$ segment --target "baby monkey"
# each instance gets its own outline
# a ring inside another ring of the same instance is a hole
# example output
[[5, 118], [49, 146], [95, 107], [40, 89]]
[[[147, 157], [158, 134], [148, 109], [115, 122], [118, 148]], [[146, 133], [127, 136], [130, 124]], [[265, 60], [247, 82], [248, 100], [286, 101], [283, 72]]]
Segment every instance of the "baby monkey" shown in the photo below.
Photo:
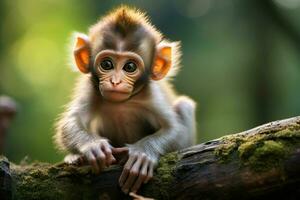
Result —
[[99, 172], [104, 168], [118, 162], [119, 155], [126, 154], [123, 171], [119, 179], [120, 186], [125, 193], [137, 191], [143, 183], [147, 183], [151, 177], [160, 157], [167, 153], [187, 147], [193, 144], [195, 140], [195, 102], [186, 96], [177, 96], [169, 80], [175, 75], [179, 68], [180, 54], [180, 42], [171, 42], [163, 38], [162, 34], [150, 23], [146, 15], [137, 9], [121, 6], [104, 17], [89, 29], [89, 35], [81, 34], [76, 34], [73, 52], [73, 58], [77, 67], [82, 74], [77, 84], [73, 98], [59, 120], [56, 126], [55, 142], [61, 150], [67, 150], [70, 154], [65, 157], [65, 162], [72, 164], [87, 163], [91, 165], [95, 171]]

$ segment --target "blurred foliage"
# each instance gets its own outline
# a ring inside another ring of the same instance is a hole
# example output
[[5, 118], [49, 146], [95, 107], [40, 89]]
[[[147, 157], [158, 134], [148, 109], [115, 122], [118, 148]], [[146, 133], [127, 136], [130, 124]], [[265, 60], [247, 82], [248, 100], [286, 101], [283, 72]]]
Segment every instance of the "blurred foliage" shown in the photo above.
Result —
[[176, 86], [180, 93], [188, 94], [198, 102], [197, 118], [199, 142], [205, 141], [227, 134], [241, 131], [269, 121], [299, 115], [300, 111], [300, 60], [299, 56], [300, 48], [300, 0], [250, 1], [224, 0], [199, 0], [151, 1], [141, 0], [119, 1], [89, 0], [85, 1], [73, 0], [1, 0], [0, 5], [0, 93], [9, 95], [16, 99], [19, 104], [19, 114], [10, 132], [6, 150], [9, 159], [16, 162], [28, 155], [33, 159], [52, 162], [58, 161], [63, 157], [55, 149], [52, 142], [53, 124], [59, 113], [63, 112], [63, 107], [70, 99], [70, 95], [77, 75], [68, 66], [68, 41], [72, 31], [86, 32], [89, 25], [95, 23], [98, 18], [114, 7], [122, 3], [132, 5], [147, 11], [153, 22], [169, 39], [182, 41], [183, 59], [183, 69], [175, 81]]

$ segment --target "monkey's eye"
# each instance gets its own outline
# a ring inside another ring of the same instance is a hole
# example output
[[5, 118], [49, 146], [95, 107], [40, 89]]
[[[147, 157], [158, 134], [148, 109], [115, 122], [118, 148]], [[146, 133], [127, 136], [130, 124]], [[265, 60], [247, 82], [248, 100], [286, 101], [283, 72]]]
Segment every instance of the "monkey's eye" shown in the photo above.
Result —
[[101, 68], [105, 70], [110, 70], [114, 68], [113, 63], [112, 64], [111, 60], [106, 59], [104, 60], [100, 63]]
[[128, 62], [124, 65], [123, 70], [130, 73], [131, 73], [135, 71], [136, 71], [137, 67], [135, 63], [131, 62]]

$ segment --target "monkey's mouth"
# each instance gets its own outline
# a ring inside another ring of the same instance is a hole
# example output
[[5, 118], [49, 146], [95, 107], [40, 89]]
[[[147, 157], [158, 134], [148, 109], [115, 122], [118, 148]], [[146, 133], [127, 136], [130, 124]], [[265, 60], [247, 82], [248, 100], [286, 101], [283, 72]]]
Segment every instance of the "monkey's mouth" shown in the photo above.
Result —
[[126, 94], [127, 94], [127, 95], [131, 93], [129, 92], [119, 90], [115, 90], [111, 89], [113, 90], [107, 90], [104, 92], [113, 93]]
[[123, 91], [117, 90], [105, 90], [103, 93], [103, 97], [106, 99], [111, 101], [118, 102], [126, 100], [130, 97], [130, 92]]

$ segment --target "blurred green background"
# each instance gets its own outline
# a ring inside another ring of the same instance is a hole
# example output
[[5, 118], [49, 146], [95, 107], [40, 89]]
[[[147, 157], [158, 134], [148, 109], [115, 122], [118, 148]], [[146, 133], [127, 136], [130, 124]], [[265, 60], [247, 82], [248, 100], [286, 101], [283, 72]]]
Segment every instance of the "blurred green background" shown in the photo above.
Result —
[[191, 0], [159, 1], [133, 0], [129, 1], [87, 0], [0, 0], [0, 94], [7, 94], [16, 99], [19, 104], [19, 113], [10, 130], [6, 150], [6, 155], [11, 161], [18, 162], [27, 155], [33, 159], [50, 162], [56, 162], [62, 160], [62, 155], [56, 151], [52, 142], [53, 124], [56, 118], [63, 110], [63, 106], [70, 100], [70, 96], [77, 74], [67, 66], [68, 58], [67, 48], [72, 31], [86, 32], [90, 25], [112, 8], [122, 3], [132, 5], [147, 11], [153, 22], [170, 40], [182, 40], [183, 49], [183, 69], [175, 81], [176, 86], [179, 92], [189, 95], [198, 102], [197, 118], [198, 128], [198, 142], [206, 141], [227, 134], [242, 131], [272, 120], [291, 117], [300, 114], [300, 1], [296, 0], [250, 0], [246, 1], [234, 0]]

